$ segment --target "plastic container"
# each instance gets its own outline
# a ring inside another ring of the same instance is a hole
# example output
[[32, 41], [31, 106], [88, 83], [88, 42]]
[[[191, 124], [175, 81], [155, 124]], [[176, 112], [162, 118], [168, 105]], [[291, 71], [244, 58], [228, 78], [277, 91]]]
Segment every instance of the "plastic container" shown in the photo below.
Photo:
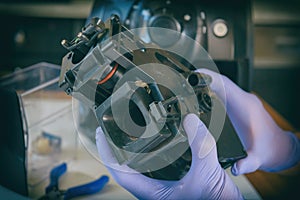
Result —
[[22, 102], [25, 115], [24, 119], [27, 124], [28, 139], [26, 138], [28, 142], [27, 157], [27, 171], [29, 191], [29, 196], [38, 196], [35, 193], [35, 188], [48, 178], [50, 170], [56, 165], [62, 162], [68, 162], [76, 158], [77, 146], [78, 139], [75, 127], [73, 122], [72, 107], [72, 98], [66, 95], [58, 86], [58, 82], [60, 71], [60, 66], [50, 63], [42, 62], [16, 71], [0, 79], [0, 86], [16, 90]]
[[[27, 122], [29, 128], [42, 121], [52, 115], [58, 112], [68, 105], [69, 105], [71, 101], [65, 101], [68, 96], [64, 94], [58, 86], [58, 82], [60, 71], [60, 66], [44, 62], [41, 62], [23, 69], [17, 70], [13, 73], [3, 77], [0, 80], [0, 85], [6, 88], [15, 89], [20, 96], [22, 100], [24, 105]], [[53, 107], [47, 105], [53, 103], [54, 100], [54, 104], [59, 101], [62, 103]], [[38, 115], [36, 114], [38, 111]]]

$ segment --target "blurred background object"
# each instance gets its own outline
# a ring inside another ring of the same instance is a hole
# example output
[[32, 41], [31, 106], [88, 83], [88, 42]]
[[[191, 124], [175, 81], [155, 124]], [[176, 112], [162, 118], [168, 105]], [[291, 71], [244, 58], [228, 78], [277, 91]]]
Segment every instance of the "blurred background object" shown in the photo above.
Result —
[[299, 78], [300, 74], [300, 13], [300, 1], [295, 0], [289, 1], [278, 0], [272, 1], [262, 0], [264, 1], [254, 1], [253, 8], [254, 38], [254, 60], [253, 83], [253, 91], [261, 96], [297, 129], [300, 129], [299, 117], [300, 119], [300, 109], [299, 102], [300, 96], [299, 92], [300, 88]]
[[3, 30], [0, 34], [2, 43], [0, 47], [0, 66], [1, 74], [12, 72], [17, 68], [22, 68], [41, 62], [47, 62], [56, 64], [60, 64], [62, 57], [66, 52], [59, 42], [65, 37], [69, 36], [70, 38], [79, 31], [89, 14], [92, 4], [91, 0], [82, 1], [64, 0], [48, 0], [44, 1], [34, 0], [23, 0], [3, 1], [0, 1], [0, 22], [3, 26]]
[[[281, 0], [255, 0], [251, 2], [252, 9], [253, 35], [253, 66], [252, 75], [250, 81], [251, 90], [255, 92], [263, 98], [297, 128], [300, 128], [298, 120], [300, 116], [299, 95], [300, 84], [298, 82], [298, 77], [300, 74], [300, 60], [299, 56], [300, 48], [300, 13], [298, 12], [300, 8], [300, 2], [296, 0], [292, 0], [288, 2]], [[105, 0], [101, 1], [85, 0], [61, 0], [63, 1], [51, 0], [42, 1], [36, 0], [2, 0], [0, 3], [0, 21], [3, 26], [3, 30], [0, 34], [2, 43], [0, 47], [0, 76], [11, 72], [18, 68], [22, 68], [42, 61], [60, 65], [62, 56], [66, 54], [66, 50], [60, 46], [60, 41], [64, 38], [72, 38], [86, 22], [86, 19], [90, 16], [92, 9], [97, 3], [106, 4], [111, 1]], [[226, 24], [220, 22], [215, 24], [215, 37], [222, 37], [222, 34], [226, 35]], [[192, 16], [188, 14], [183, 16], [185, 22], [192, 21]], [[124, 6], [129, 0], [116, 1], [120, 7]], [[114, 7], [115, 11], [122, 15], [123, 11], [118, 8]], [[215, 7], [218, 7], [219, 1], [216, 1]], [[143, 16], [147, 16], [147, 13], [143, 12]]]
[[[196, 0], [188, 0], [184, 1], [178, 0], [150, 0], [123, 0], [125, 1], [109, 0], [105, 1], [99, 0], [95, 0], [92, 11], [89, 18], [96, 16], [105, 19], [109, 18], [113, 13], [119, 15], [122, 22], [130, 29], [146, 27], [157, 27], [170, 29], [181, 33], [196, 41], [205, 49], [216, 64], [220, 72], [230, 78], [244, 89], [251, 90], [251, 76], [253, 56], [253, 30], [251, 14], [251, 0], [246, 0], [240, 1], [236, 0], [218, 1]], [[139, 36], [145, 42], [152, 42], [163, 48], [171, 48], [183, 41], [180, 35], [174, 37], [166, 42], [164, 35], [155, 31], [145, 31], [141, 30]], [[201, 66], [205, 66], [205, 62], [201, 56], [201, 48], [189, 44], [186, 51], [187, 59]]]

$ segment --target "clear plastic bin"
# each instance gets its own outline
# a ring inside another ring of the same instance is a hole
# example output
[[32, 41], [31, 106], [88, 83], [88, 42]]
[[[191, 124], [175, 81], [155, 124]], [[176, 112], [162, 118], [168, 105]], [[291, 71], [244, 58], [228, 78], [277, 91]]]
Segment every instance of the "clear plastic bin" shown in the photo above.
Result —
[[[16, 71], [13, 73], [3, 77], [0, 80], [0, 85], [6, 88], [15, 89], [22, 99], [24, 105], [27, 122], [29, 128], [48, 118], [50, 116], [58, 112], [68, 105], [70, 106], [71, 98], [66, 95], [58, 86], [58, 82], [60, 71], [60, 66], [44, 62], [42, 62]], [[66, 101], [67, 98], [70, 101]], [[56, 106], [52, 106], [53, 103]]]
[[29, 191], [29, 196], [36, 196], [35, 192], [35, 188], [48, 178], [51, 168], [62, 162], [68, 162], [76, 158], [77, 146], [77, 133], [73, 122], [72, 107], [72, 98], [66, 95], [58, 86], [58, 82], [60, 71], [60, 66], [49, 63], [43, 62], [16, 71], [0, 79], [0, 86], [11, 89], [15, 89], [19, 95], [23, 103], [23, 108], [25, 115], [24, 119], [27, 123], [28, 140], [27, 159], [27, 171]]

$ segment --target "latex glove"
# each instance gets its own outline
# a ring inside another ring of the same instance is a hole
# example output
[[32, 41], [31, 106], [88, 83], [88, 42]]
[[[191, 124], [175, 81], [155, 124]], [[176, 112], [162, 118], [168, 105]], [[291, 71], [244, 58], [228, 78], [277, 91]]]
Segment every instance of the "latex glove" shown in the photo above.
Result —
[[258, 169], [270, 172], [285, 170], [297, 164], [300, 159], [300, 146], [299, 139], [292, 133], [281, 129], [274, 121], [264, 108], [261, 101], [253, 94], [245, 92], [226, 77], [206, 69], [196, 70], [198, 71], [210, 75], [213, 80], [210, 88], [217, 94], [224, 103], [226, 105], [227, 113], [245, 148], [248, 154], [246, 158], [240, 160], [234, 164], [231, 170], [234, 175], [237, 175], [252, 172]]
[[201, 122], [197, 116], [193, 114], [188, 114], [182, 123], [187, 134], [192, 153], [192, 164], [190, 169], [186, 175], [179, 181], [169, 181], [153, 179], [145, 176], [136, 172], [132, 169], [125, 165], [120, 166], [115, 159], [107, 143], [101, 128], [99, 127], [96, 132], [96, 141], [98, 150], [101, 158], [115, 180], [122, 186], [138, 198], [141, 199], [243, 199], [239, 191], [239, 190], [219, 164], [217, 158], [216, 144], [214, 139], [207, 129], [205, 125]]

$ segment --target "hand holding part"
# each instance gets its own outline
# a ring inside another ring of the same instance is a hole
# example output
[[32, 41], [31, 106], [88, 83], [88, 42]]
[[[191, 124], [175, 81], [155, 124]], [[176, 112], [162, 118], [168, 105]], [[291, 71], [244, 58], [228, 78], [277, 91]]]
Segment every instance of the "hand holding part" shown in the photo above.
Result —
[[206, 69], [199, 69], [198, 72], [204, 73], [210, 75], [212, 78], [211, 88], [224, 103], [226, 107], [228, 115], [243, 144], [249, 156], [236, 162], [232, 168], [232, 172], [234, 175], [238, 175], [252, 172], [258, 169], [270, 172], [274, 172], [287, 169], [297, 164], [300, 159], [300, 143], [298, 138], [293, 133], [283, 130], [277, 125], [269, 114], [264, 108], [261, 101], [253, 94], [245, 92], [226, 77]]
[[238, 189], [220, 165], [217, 158], [216, 144], [214, 139], [207, 129], [205, 125], [201, 122], [197, 116], [193, 114], [190, 114], [185, 117], [183, 124], [185, 130], [188, 137], [189, 144], [192, 152], [192, 164], [190, 169], [186, 175], [181, 180], [175, 181], [171, 181], [152, 179], [137, 172], [125, 165], [119, 165], [115, 159], [107, 142], [104, 134], [101, 128], [99, 127], [96, 132], [96, 141], [99, 153], [102, 160], [116, 181], [139, 199], [184, 199], [187, 197], [191, 199], [241, 199], [242, 197]]

